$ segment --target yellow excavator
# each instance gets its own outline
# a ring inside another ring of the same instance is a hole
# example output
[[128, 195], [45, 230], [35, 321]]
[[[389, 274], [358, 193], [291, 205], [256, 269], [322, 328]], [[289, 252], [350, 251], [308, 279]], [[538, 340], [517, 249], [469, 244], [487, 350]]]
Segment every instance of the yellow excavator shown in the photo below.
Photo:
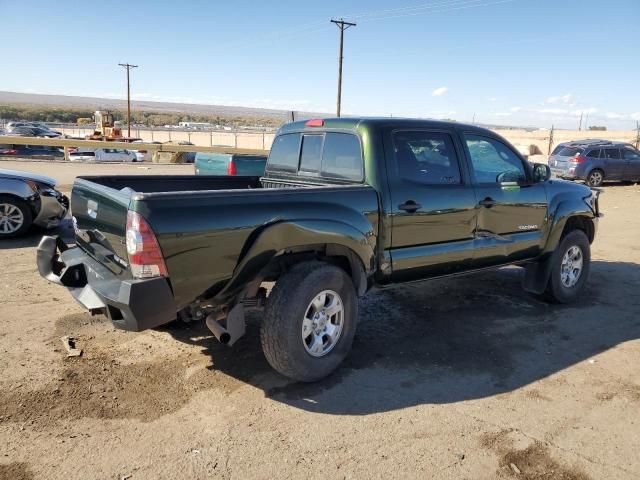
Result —
[[94, 115], [95, 127], [94, 133], [87, 138], [90, 140], [119, 140], [123, 139], [121, 127], [115, 125], [113, 114], [106, 111], [95, 111]]

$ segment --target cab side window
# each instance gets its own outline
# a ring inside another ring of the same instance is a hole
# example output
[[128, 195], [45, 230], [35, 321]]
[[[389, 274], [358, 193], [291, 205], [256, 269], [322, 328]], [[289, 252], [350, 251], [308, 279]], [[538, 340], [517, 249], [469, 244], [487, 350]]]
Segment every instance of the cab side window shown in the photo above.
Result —
[[524, 182], [527, 178], [525, 168], [523, 162], [517, 154], [503, 143], [495, 139], [476, 135], [465, 134], [465, 140], [470, 155], [471, 165], [477, 183], [482, 184], [496, 184], [508, 182]]
[[461, 183], [461, 177], [459, 165], [453, 142], [450, 136], [446, 133], [422, 131], [398, 131], [393, 134], [393, 144], [399, 176], [405, 180], [421, 183], [427, 185], [448, 185]]

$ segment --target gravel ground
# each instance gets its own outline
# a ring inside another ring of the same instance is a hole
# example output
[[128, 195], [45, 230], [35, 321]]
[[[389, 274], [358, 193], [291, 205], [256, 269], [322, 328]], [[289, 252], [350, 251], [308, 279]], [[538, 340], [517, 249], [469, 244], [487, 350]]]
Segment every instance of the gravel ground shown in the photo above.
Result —
[[[353, 351], [343, 367], [328, 379], [313, 385], [294, 384], [270, 370], [260, 350], [258, 336], [259, 315], [250, 316], [247, 336], [231, 349], [217, 343], [202, 325], [169, 327], [137, 334], [114, 330], [102, 316], [90, 317], [62, 289], [39, 278], [35, 268], [35, 250], [40, 234], [0, 243], [0, 446], [0, 478], [5, 479], [309, 478], [556, 479], [628, 479], [640, 477], [640, 374], [637, 367], [640, 350], [640, 246], [640, 186], [610, 185], [602, 197], [603, 218], [593, 250], [592, 276], [584, 300], [574, 306], [551, 306], [521, 291], [519, 269], [515, 268], [370, 292], [362, 301], [360, 323]], [[123, 166], [54, 166], [40, 163], [21, 168], [53, 174], [68, 186], [79, 169], [84, 174], [125, 173]], [[73, 335], [84, 355], [68, 359], [59, 337]], [[186, 171], [188, 167], [152, 167], [151, 173]]]

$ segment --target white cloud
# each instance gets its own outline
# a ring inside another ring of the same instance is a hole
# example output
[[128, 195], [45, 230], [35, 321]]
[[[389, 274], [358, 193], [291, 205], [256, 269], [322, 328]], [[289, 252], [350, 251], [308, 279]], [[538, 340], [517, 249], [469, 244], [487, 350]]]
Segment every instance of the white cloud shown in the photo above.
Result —
[[516, 113], [514, 112], [518, 112], [522, 110], [522, 107], [518, 106], [514, 106], [516, 107], [512, 107], [511, 106], [510, 111]]
[[630, 118], [633, 120], [640, 121], [640, 112], [637, 112], [630, 114]]
[[432, 91], [432, 96], [441, 96], [448, 92], [448, 88], [446, 87], [440, 87]]
[[575, 97], [571, 94], [564, 94], [566, 95], [548, 97], [544, 103], [549, 104], [561, 104], [569, 106], [573, 106], [577, 103]]
[[513, 115], [509, 112], [498, 112], [494, 114], [497, 117], [507, 117]]
[[626, 115], [613, 112], [608, 112], [604, 115], [609, 119], [622, 119], [626, 118]]
[[488, 98], [489, 103], [490, 102], [494, 102], [497, 101], [497, 98], [495, 97], [492, 97]]

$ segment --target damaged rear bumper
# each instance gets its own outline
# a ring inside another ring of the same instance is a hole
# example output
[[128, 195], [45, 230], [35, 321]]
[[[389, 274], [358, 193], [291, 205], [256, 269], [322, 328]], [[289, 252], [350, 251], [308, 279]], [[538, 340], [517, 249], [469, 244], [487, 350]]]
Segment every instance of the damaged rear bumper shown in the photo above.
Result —
[[79, 247], [69, 248], [60, 238], [53, 236], [43, 236], [37, 250], [37, 261], [38, 269], [42, 277], [67, 289], [73, 298], [85, 308], [93, 313], [101, 312], [105, 314], [117, 328], [130, 331], [140, 331], [166, 324], [176, 318], [176, 309], [172, 291], [167, 279], [163, 277], [148, 279], [123, 279], [117, 276], [110, 270], [95, 260]]

